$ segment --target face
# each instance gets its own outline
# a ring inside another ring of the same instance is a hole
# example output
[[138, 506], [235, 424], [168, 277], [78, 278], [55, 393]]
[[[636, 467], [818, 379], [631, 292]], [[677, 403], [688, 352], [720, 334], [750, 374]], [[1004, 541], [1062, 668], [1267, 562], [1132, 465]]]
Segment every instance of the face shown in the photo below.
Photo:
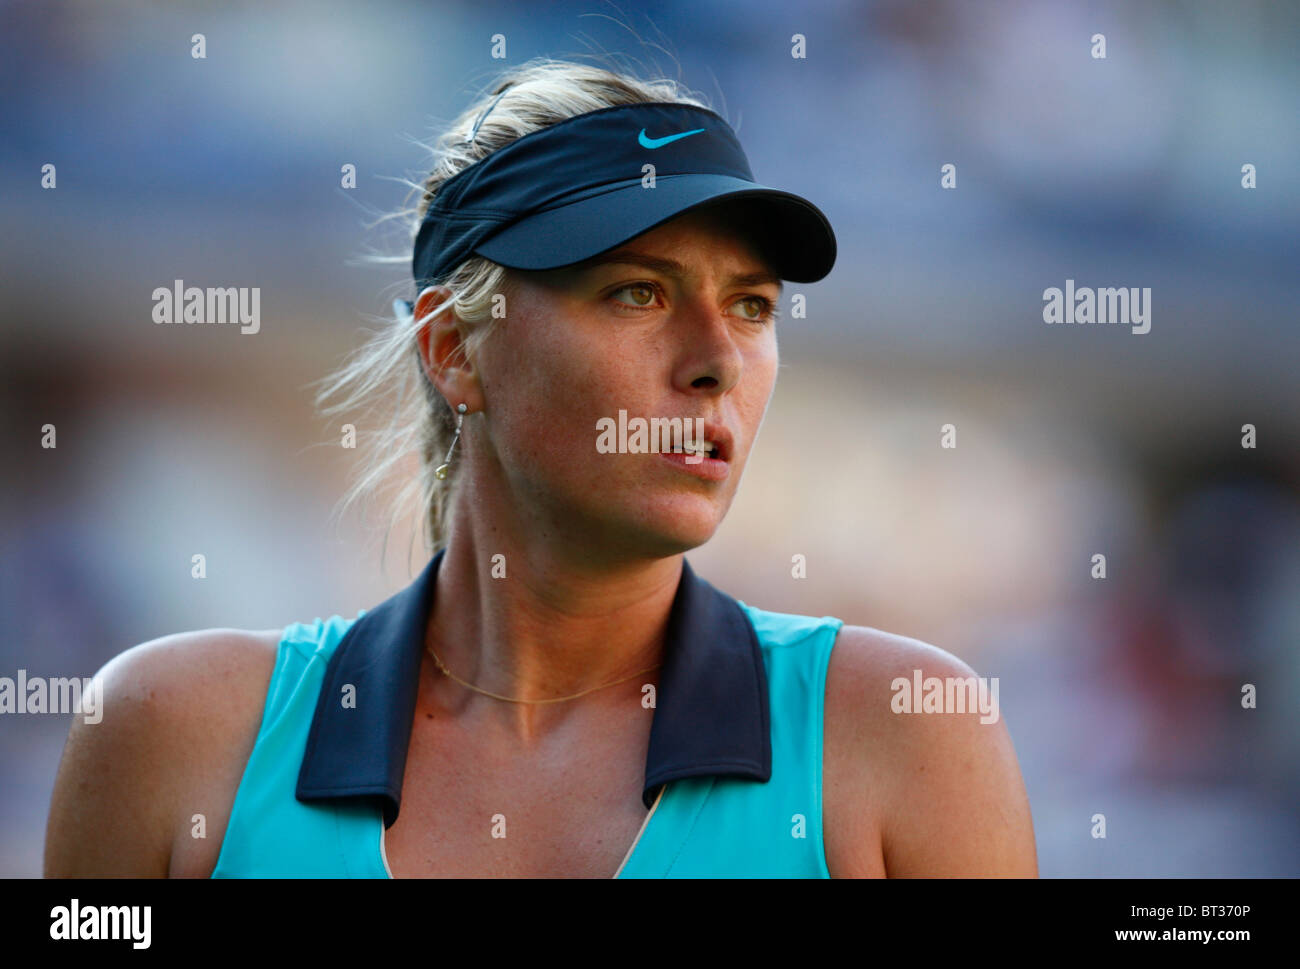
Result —
[[[498, 480], [469, 483], [478, 496], [494, 495], [521, 524], [582, 543], [596, 543], [619, 554], [670, 555], [696, 547], [711, 538], [730, 506], [771, 396], [778, 367], [777, 339], [770, 313], [779, 303], [782, 285], [722, 208], [684, 214], [590, 261], [560, 270], [519, 273], [507, 294], [507, 313], [477, 355], [474, 368], [484, 407], [479, 422], [465, 421], [473, 473]], [[660, 453], [600, 453], [598, 428], [618, 423], [620, 409], [632, 418], [701, 418], [724, 444], [724, 459], [692, 463]]]

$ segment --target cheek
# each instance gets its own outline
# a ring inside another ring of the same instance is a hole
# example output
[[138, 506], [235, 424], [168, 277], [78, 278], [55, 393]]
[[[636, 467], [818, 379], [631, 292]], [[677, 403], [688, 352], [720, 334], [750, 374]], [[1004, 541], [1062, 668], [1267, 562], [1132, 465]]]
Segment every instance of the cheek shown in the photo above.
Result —
[[743, 400], [746, 413], [757, 410], [759, 417], [766, 408], [775, 388], [779, 366], [779, 361], [775, 341], [771, 339], [746, 356], [744, 367], [743, 389], [739, 395]]
[[594, 343], [578, 329], [544, 331], [536, 326], [563, 324], [563, 317], [552, 316], [547, 320], [532, 320], [500, 335], [504, 337], [482, 356], [483, 379], [491, 413], [492, 445], [508, 470], [517, 470], [530, 477], [564, 477], [564, 468], [584, 464], [599, 457], [595, 449], [597, 419], [616, 416], [619, 406], [632, 410], [638, 405], [630, 396], [633, 362], [612, 355], [609, 347]]
[[767, 349], [753, 354], [746, 358], [743, 385], [734, 396], [741, 433], [747, 438], [745, 452], [742, 456], [742, 467], [758, 435], [768, 407], [771, 401], [778, 373], [778, 361], [774, 342], [769, 353]]

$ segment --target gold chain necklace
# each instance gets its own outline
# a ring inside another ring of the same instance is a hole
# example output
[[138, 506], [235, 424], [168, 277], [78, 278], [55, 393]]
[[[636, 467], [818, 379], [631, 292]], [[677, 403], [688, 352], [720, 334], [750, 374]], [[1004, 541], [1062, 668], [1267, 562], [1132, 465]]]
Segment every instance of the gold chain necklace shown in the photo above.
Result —
[[464, 686], [481, 694], [504, 701], [518, 703], [539, 704], [560, 702], [577, 698], [602, 689], [625, 682], [635, 677], [659, 668], [663, 664], [658, 664], [636, 672], [613, 682], [592, 688], [570, 696], [545, 699], [523, 699], [507, 697], [484, 690], [457, 677], [448, 670], [430, 646], [427, 649], [439, 670], [448, 677]]

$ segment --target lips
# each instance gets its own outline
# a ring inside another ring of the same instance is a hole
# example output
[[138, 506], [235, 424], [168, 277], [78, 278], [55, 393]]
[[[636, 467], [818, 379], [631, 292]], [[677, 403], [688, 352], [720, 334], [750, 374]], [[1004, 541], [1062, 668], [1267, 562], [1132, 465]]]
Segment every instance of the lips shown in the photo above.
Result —
[[[695, 454], [703, 453], [705, 457], [716, 460], [729, 461], [731, 456], [732, 448], [732, 435], [726, 428], [721, 425], [706, 422], [703, 426], [703, 442], [714, 446], [711, 451], [700, 452], [684, 451], [678, 453]], [[683, 422], [685, 426], [693, 430], [694, 426], [692, 418], [684, 418]], [[692, 439], [692, 445], [701, 444], [700, 440]]]
[[730, 462], [733, 446], [733, 439], [731, 433], [722, 425], [706, 422], [704, 426], [704, 440], [714, 443], [715, 448], [712, 458]]

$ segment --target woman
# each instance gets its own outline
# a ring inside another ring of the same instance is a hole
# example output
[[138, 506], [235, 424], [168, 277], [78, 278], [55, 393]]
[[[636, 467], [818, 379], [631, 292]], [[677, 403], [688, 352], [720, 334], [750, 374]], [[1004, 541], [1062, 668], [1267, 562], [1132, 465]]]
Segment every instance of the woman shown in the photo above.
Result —
[[[646, 83], [594, 67], [540, 60], [515, 71], [452, 126], [421, 195], [413, 265], [418, 294], [331, 387], [356, 389], [332, 410], [346, 413], [413, 367], [417, 409], [379, 438], [368, 486], [415, 445], [425, 466], [418, 486], [435, 555], [410, 587], [368, 612], [263, 632], [208, 630], [166, 637], [128, 650], [101, 670], [107, 714], [95, 730], [74, 723], [56, 785], [47, 837], [46, 874], [245, 877], [254, 875], [395, 877], [436, 875], [695, 876], [1036, 875], [1029, 808], [1007, 730], [974, 714], [899, 716], [892, 684], [920, 677], [974, 676], [966, 665], [931, 645], [838, 621], [768, 612], [730, 598], [694, 574], [682, 555], [710, 539], [730, 506], [774, 388], [778, 362], [774, 319], [783, 279], [811, 283], [831, 271], [836, 241], [822, 213], [806, 200], [757, 185], [727, 122], [668, 82]], [[660, 451], [630, 428], [639, 419], [681, 422]]]

